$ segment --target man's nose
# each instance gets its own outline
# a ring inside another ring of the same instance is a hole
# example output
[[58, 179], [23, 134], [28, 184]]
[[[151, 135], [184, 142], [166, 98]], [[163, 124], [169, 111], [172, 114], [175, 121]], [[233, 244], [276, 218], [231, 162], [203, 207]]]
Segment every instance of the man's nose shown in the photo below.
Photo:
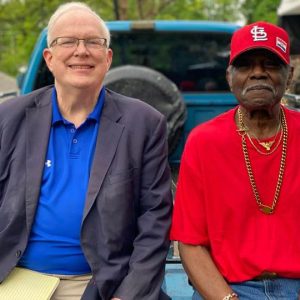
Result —
[[78, 41], [75, 52], [81, 53], [85, 53], [89, 51], [88, 50], [87, 48], [84, 40], [78, 40]]
[[255, 76], [264, 76], [266, 75], [265, 70], [265, 68], [263, 64], [259, 63], [254, 63], [252, 66], [252, 75]]

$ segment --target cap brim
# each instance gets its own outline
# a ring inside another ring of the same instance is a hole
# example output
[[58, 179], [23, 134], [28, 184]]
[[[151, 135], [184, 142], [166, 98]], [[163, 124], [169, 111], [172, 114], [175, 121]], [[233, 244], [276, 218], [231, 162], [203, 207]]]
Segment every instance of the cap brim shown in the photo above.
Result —
[[258, 46], [252, 46], [245, 49], [234, 56], [229, 62], [230, 65], [232, 65], [237, 58], [241, 55], [249, 51], [257, 49], [264, 49], [269, 51], [276, 55], [279, 59], [280, 58], [283, 63], [288, 65], [289, 63], [290, 62], [286, 61], [285, 57], [284, 57], [278, 52], [274, 51], [274, 48], [273, 48], [266, 46], [256, 45]]

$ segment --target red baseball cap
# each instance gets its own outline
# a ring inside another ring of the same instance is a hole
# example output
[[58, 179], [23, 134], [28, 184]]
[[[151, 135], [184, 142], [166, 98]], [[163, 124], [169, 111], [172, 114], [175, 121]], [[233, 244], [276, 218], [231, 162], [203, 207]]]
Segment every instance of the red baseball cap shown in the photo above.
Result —
[[249, 50], [262, 48], [270, 51], [277, 55], [285, 64], [290, 64], [290, 43], [288, 34], [285, 30], [273, 24], [261, 21], [242, 27], [233, 34], [231, 41], [231, 46], [230, 59], [229, 64], [232, 64], [235, 59], [241, 54]]

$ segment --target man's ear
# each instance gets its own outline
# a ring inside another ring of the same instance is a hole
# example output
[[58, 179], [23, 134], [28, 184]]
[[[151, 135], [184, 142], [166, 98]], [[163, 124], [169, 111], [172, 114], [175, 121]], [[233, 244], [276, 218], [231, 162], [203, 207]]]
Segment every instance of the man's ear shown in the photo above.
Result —
[[232, 90], [232, 67], [231, 65], [227, 67], [226, 72], [226, 79], [230, 89], [231, 92]]
[[111, 65], [113, 56], [113, 52], [111, 48], [108, 48], [107, 51], [107, 55], [106, 59], [107, 63], [107, 71], [109, 70]]
[[289, 67], [289, 72], [287, 82], [286, 88], [287, 90], [290, 86], [292, 82], [294, 71], [294, 67], [292, 66]]
[[49, 70], [52, 72], [52, 56], [53, 58], [52, 52], [49, 48], [45, 48], [43, 51], [43, 56]]

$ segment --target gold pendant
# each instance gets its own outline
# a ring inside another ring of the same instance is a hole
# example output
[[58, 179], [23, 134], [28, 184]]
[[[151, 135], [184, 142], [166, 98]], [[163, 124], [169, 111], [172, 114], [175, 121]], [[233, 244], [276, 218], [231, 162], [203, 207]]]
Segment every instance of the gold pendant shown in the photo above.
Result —
[[260, 145], [264, 147], [266, 151], [270, 151], [271, 148], [274, 142], [275, 141], [270, 141], [268, 142], [259, 142]]
[[260, 204], [259, 208], [261, 212], [263, 212], [265, 214], [272, 214], [274, 212], [273, 208], [270, 207], [266, 205]]

